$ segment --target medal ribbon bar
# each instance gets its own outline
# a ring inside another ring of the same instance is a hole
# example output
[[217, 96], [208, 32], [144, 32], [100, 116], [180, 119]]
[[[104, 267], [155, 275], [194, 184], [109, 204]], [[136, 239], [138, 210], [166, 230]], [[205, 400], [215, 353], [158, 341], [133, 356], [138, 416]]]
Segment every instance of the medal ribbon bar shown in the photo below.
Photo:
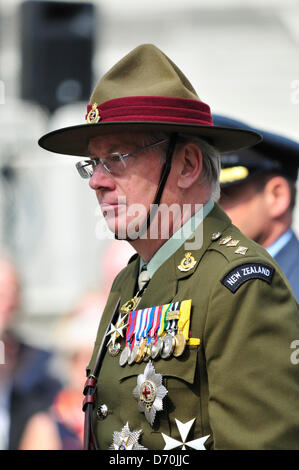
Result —
[[190, 338], [189, 337], [190, 322], [191, 304], [192, 302], [190, 298], [190, 300], [185, 300], [181, 302], [180, 310], [180, 314], [178, 322], [178, 330], [182, 332], [186, 341]]

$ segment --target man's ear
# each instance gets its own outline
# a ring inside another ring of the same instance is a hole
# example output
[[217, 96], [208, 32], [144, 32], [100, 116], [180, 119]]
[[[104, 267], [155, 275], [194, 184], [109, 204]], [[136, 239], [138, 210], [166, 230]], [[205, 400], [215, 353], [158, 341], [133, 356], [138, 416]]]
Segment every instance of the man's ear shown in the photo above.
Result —
[[286, 213], [290, 205], [291, 198], [291, 194], [289, 185], [287, 181], [284, 177], [280, 176], [274, 176], [267, 182], [264, 189], [264, 193], [266, 197], [266, 201], [269, 213], [274, 219], [280, 217]]
[[180, 189], [187, 189], [191, 187], [198, 179], [202, 171], [203, 164], [202, 159], [203, 159], [201, 149], [194, 143], [190, 142], [190, 143], [185, 144], [179, 152], [179, 169], [178, 180], [177, 184]]

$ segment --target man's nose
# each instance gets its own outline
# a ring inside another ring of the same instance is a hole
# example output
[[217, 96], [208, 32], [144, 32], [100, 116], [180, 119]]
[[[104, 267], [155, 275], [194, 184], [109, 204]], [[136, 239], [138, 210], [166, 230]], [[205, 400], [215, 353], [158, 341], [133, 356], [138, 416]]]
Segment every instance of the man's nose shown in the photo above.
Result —
[[104, 189], [111, 189], [111, 190], [115, 189], [115, 182], [111, 174], [106, 171], [100, 164], [99, 166], [97, 166], [92, 175], [89, 181], [89, 185], [91, 189], [95, 190]]

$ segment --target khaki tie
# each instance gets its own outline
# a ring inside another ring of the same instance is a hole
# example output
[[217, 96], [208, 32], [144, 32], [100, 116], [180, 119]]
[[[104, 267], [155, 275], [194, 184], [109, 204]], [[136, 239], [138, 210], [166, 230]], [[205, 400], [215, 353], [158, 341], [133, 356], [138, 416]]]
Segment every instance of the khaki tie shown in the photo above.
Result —
[[147, 264], [143, 265], [142, 269], [138, 277], [138, 287], [140, 291], [144, 285], [150, 280], [150, 278], [149, 274], [147, 270]]

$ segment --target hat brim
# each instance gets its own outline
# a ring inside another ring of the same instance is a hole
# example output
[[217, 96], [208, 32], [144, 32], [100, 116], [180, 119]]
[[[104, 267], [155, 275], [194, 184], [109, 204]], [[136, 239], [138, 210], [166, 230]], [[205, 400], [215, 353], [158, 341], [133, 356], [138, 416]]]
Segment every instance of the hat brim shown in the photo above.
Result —
[[[232, 180], [225, 181], [221, 181], [221, 175], [220, 178], [220, 185], [222, 189], [232, 187], [246, 183], [249, 181], [256, 180], [256, 178], [262, 175], [267, 174], [269, 173], [269, 169], [268, 171], [264, 169], [260, 168], [259, 169], [251, 168], [246, 168], [248, 172], [247, 176], [243, 178], [239, 178]], [[222, 168], [221, 172], [222, 171], [229, 168], [230, 167], [225, 167], [227, 168]]]
[[68, 127], [53, 131], [41, 137], [38, 142], [41, 147], [52, 152], [65, 155], [82, 156], [88, 155], [88, 147], [90, 139], [100, 136], [125, 132], [167, 132], [171, 133], [175, 132], [193, 135], [204, 138], [209, 143], [217, 148], [219, 152], [226, 152], [248, 147], [256, 144], [262, 140], [261, 135], [251, 130], [235, 129], [222, 127], [163, 122], [128, 121], [122, 122], [104, 122], [93, 124], [86, 124]]

